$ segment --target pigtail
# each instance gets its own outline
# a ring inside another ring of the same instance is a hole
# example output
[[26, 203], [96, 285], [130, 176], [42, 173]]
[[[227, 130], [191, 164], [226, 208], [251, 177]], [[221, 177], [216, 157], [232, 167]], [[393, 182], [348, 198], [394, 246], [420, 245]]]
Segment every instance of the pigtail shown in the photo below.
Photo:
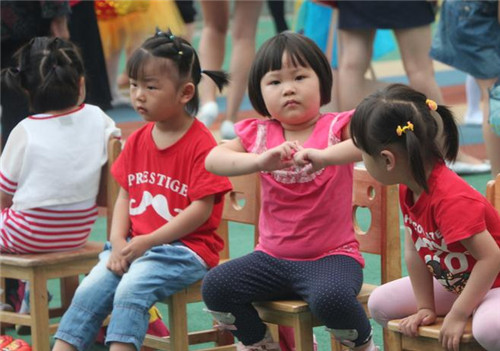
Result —
[[18, 66], [14, 67], [3, 68], [0, 74], [1, 78], [2, 89], [7, 89], [15, 91], [24, 95], [28, 95], [27, 92], [28, 88], [26, 85], [26, 78], [23, 77], [27, 67], [29, 67], [29, 60], [31, 48], [35, 39], [31, 39], [29, 43], [19, 49], [14, 55], [14, 59]]
[[229, 74], [223, 71], [205, 70], [201, 70], [201, 74], [202, 73], [206, 75], [212, 79], [220, 91], [222, 92], [223, 87], [227, 85], [229, 82]]
[[417, 134], [413, 130], [409, 130], [405, 132], [406, 145], [406, 149], [408, 157], [408, 166], [411, 172], [413, 177], [418, 184], [428, 193], [428, 186], [425, 171], [425, 165], [422, 153], [422, 146], [419, 139]]
[[454, 117], [452, 113], [447, 107], [442, 105], [438, 105], [436, 111], [439, 115], [443, 122], [443, 134], [445, 139], [443, 156], [447, 160], [452, 162], [455, 161], [459, 148], [459, 143], [458, 128], [455, 121]]
[[15, 91], [19, 93], [25, 94], [24, 90], [21, 83], [21, 73], [19, 69], [14, 67], [10, 67], [2, 70], [0, 74], [1, 80], [2, 89], [7, 89]]

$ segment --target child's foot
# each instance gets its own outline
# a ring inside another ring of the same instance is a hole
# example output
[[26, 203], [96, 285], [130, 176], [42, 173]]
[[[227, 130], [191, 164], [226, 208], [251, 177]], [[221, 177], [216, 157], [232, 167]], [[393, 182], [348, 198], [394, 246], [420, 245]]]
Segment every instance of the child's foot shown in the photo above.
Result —
[[1, 349], [3, 351], [32, 351], [32, 349], [30, 345], [25, 341], [21, 339], [16, 339], [6, 346]]
[[1, 311], [12, 312], [14, 311], [14, 309], [10, 304], [4, 303], [0, 303], [0, 309]]
[[215, 101], [211, 101], [209, 102], [204, 104], [200, 109], [196, 117], [201, 122], [206, 126], [209, 127], [214, 123], [218, 115], [218, 106], [216, 102]]
[[261, 341], [251, 345], [244, 345], [244, 344], [240, 342], [236, 344], [236, 347], [237, 351], [280, 351], [279, 343], [275, 342], [274, 341], [269, 331], [268, 329], [263, 339]]
[[232, 139], [236, 138], [236, 134], [234, 128], [234, 124], [233, 122], [228, 120], [224, 120], [221, 125], [220, 129], [220, 133], [221, 139], [231, 140]]

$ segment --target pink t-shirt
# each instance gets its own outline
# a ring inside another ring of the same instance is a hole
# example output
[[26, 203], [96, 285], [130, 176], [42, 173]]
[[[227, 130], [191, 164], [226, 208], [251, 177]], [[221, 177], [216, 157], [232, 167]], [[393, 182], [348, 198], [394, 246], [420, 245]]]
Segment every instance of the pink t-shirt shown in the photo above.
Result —
[[[353, 164], [338, 166], [331, 166], [320, 170], [310, 175], [297, 167], [271, 172], [261, 172], [261, 198], [262, 203], [259, 226], [260, 236], [256, 249], [278, 258], [294, 260], [314, 260], [334, 254], [341, 254], [353, 257], [364, 266], [364, 261], [359, 252], [359, 245], [355, 238], [351, 214], [352, 200]], [[247, 152], [260, 154], [285, 142], [283, 128], [277, 120], [248, 119], [236, 124], [235, 130]], [[304, 143], [303, 147], [322, 149], [342, 141], [342, 129], [349, 123], [353, 111], [325, 114], [321, 116], [308, 140]]]

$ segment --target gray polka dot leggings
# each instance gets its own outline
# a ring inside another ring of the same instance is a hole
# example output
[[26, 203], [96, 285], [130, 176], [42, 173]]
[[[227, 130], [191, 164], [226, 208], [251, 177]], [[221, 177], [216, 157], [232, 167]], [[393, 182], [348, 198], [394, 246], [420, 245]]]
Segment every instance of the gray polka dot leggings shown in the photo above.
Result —
[[371, 327], [363, 308], [356, 298], [362, 285], [363, 273], [360, 264], [352, 258], [344, 255], [333, 255], [312, 261], [297, 261], [278, 259], [259, 251], [255, 251], [247, 255], [230, 261], [214, 268], [204, 277], [202, 288], [203, 300], [209, 310], [219, 312], [229, 312], [235, 317], [233, 334], [245, 345], [250, 345], [260, 341], [264, 337], [266, 328], [251, 303], [257, 301], [300, 297], [308, 302], [313, 314], [329, 328], [336, 329], [357, 329], [358, 337], [355, 341], [356, 346], [361, 345], [370, 337]]

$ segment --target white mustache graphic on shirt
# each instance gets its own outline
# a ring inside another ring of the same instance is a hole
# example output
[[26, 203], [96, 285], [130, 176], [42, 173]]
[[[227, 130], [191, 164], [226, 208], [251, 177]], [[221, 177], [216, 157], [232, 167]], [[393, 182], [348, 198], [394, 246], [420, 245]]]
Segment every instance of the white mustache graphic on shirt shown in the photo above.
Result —
[[[167, 198], [163, 195], [159, 194], [153, 197], [151, 193], [144, 190], [142, 199], [140, 203], [137, 207], [132, 207], [136, 202], [135, 198], [130, 200], [129, 209], [129, 215], [140, 215], [146, 211], [147, 207], [152, 206], [156, 213], [166, 220], [169, 221], [175, 217], [170, 212]], [[175, 208], [177, 209], [172, 210], [178, 214], [178, 213], [182, 212], [182, 209]]]

